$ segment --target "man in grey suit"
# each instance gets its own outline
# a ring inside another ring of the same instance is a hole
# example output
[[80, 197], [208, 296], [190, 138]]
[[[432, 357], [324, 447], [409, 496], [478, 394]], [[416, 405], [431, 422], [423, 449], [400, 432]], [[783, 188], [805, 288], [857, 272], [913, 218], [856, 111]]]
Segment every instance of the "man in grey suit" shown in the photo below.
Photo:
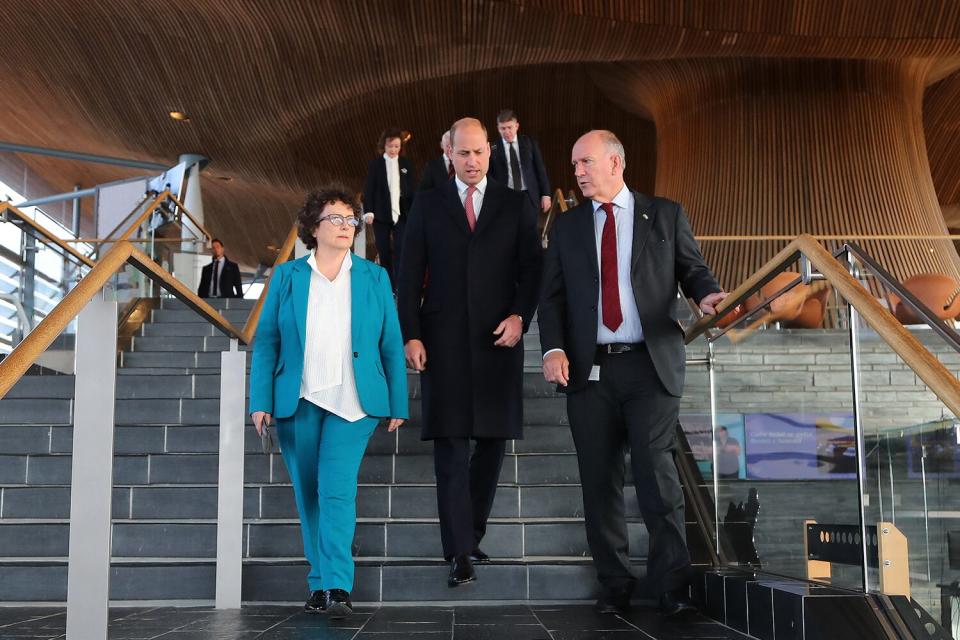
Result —
[[637, 499], [649, 536], [647, 587], [659, 597], [661, 612], [670, 616], [695, 609], [686, 594], [690, 564], [685, 538], [684, 499], [673, 457], [685, 363], [684, 333], [675, 315], [678, 285], [709, 315], [725, 296], [705, 263], [680, 204], [629, 190], [624, 183], [625, 149], [610, 131], [590, 131], [574, 144], [572, 155], [575, 177], [586, 200], [554, 221], [545, 262], [539, 316], [544, 378], [567, 395], [567, 410], [578, 458], [588, 541], [602, 587], [597, 607], [602, 614], [627, 610], [636, 579], [630, 567], [623, 499], [624, 449], [629, 446]]

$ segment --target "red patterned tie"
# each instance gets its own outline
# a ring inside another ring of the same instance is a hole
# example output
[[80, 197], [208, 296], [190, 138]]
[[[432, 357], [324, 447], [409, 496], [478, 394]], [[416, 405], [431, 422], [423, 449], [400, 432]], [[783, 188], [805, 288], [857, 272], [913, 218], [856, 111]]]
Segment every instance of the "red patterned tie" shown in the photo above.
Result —
[[602, 232], [601, 245], [601, 269], [602, 313], [603, 323], [610, 331], [616, 331], [623, 322], [619, 293], [618, 276], [616, 228], [614, 214], [614, 205], [610, 203], [602, 203], [601, 208], [606, 212], [606, 217]]
[[476, 224], [476, 216], [473, 195], [477, 190], [476, 186], [470, 185], [467, 189], [465, 201], [465, 208], [468, 225], [472, 233], [475, 228]]

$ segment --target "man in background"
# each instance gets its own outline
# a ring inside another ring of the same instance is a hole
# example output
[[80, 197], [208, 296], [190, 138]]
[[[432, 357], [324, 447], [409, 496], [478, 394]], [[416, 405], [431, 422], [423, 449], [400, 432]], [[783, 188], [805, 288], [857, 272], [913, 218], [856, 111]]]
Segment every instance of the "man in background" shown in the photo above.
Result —
[[455, 174], [455, 170], [450, 155], [450, 135], [449, 131], [445, 131], [441, 139], [440, 144], [441, 154], [430, 159], [424, 166], [419, 191], [438, 188], [444, 185], [452, 179]]
[[537, 141], [518, 132], [520, 127], [516, 113], [509, 109], [504, 109], [497, 115], [497, 127], [500, 134], [500, 140], [492, 146], [489, 174], [491, 178], [517, 191], [525, 192], [535, 207], [544, 212], [548, 211], [552, 203], [550, 185]]
[[205, 298], [243, 298], [240, 271], [238, 265], [226, 258], [222, 241], [216, 238], [211, 241], [211, 248], [213, 255], [211, 263], [203, 267], [200, 284], [198, 290], [198, 296]]

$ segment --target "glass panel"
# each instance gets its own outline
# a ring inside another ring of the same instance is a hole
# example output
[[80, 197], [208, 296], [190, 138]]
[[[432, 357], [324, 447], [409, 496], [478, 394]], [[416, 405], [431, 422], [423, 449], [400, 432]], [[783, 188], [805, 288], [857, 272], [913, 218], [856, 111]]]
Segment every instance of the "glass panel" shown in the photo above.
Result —
[[[810, 577], [805, 551], [806, 520], [824, 524], [858, 526], [860, 521], [853, 419], [852, 369], [849, 334], [839, 321], [848, 313], [845, 301], [832, 299], [832, 289], [822, 280], [803, 286], [795, 267], [778, 275], [747, 303], [744, 317], [713, 344], [715, 359], [716, 410], [712, 427], [715, 444], [722, 546], [731, 563], [749, 562], [754, 551], [764, 571], [804, 579]], [[827, 582], [840, 587], [859, 588], [863, 585], [857, 553], [851, 565], [835, 564]], [[755, 530], [749, 525], [756, 515]], [[833, 315], [827, 326], [828, 310]]]
[[[42, 321], [88, 271], [88, 267], [58, 246], [49, 242], [29, 227], [11, 222], [0, 222], [0, 353], [9, 353]], [[58, 352], [72, 363], [74, 322], [54, 341], [49, 350]]]
[[[859, 373], [862, 392], [862, 422], [866, 444], [866, 517], [868, 525], [876, 525], [887, 545], [884, 553], [871, 563], [870, 590], [893, 594], [907, 591], [936, 619], [940, 619], [942, 587], [956, 580], [960, 566], [960, 501], [960, 422], [915, 373], [862, 318], [858, 324]], [[926, 299], [933, 314], [943, 316], [950, 296], [954, 295], [956, 283], [939, 282], [949, 276], [930, 275], [926, 282], [912, 280], [908, 286], [885, 282], [886, 274], [855, 258], [858, 277], [885, 306], [890, 306], [909, 331], [954, 374], [960, 369], [960, 354], [950, 335], [941, 335], [906, 302], [902, 290], [912, 288], [917, 296]], [[952, 328], [955, 321], [946, 318], [943, 327]], [[936, 294], [944, 298], [935, 304]]]

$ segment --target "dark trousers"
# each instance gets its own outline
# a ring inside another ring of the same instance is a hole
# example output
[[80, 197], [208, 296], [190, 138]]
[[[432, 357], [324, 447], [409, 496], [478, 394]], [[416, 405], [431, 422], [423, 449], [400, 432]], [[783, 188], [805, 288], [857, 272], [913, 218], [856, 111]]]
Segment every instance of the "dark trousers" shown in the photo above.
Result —
[[398, 279], [403, 239], [404, 222], [399, 222], [395, 224], [377, 221], [373, 222], [376, 247], [380, 264], [389, 274], [393, 290], [396, 291]]
[[493, 504], [505, 450], [506, 440], [483, 438], [477, 439], [471, 456], [470, 440], [465, 438], [441, 438], [434, 440], [434, 458], [437, 487], [438, 508], [444, 557], [449, 559], [455, 556], [468, 553], [477, 547], [485, 534], [487, 522]]
[[577, 453], [582, 487], [587, 538], [600, 582], [609, 589], [632, 589], [636, 579], [630, 568], [623, 493], [626, 449], [631, 451], [631, 464], [639, 507], [649, 534], [649, 547], [647, 559], [647, 584], [652, 592], [658, 594], [685, 586], [689, 576], [689, 556], [685, 538], [684, 499], [674, 459], [680, 398], [669, 395], [661, 384], [647, 350], [601, 356], [599, 380], [568, 396], [568, 414]]

